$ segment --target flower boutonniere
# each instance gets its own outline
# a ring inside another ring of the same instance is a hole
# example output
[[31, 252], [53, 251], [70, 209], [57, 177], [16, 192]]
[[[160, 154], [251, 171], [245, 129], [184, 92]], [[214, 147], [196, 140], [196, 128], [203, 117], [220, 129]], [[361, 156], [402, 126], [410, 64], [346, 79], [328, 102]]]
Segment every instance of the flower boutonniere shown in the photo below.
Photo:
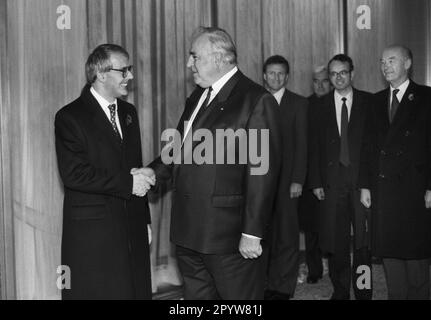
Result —
[[132, 117], [129, 113], [126, 118], [126, 124], [128, 127], [131, 123], [132, 125], [133, 119], [132, 121]]
[[410, 93], [408, 97], [409, 101], [413, 101], [415, 98], [414, 94], [412, 92], [411, 95]]

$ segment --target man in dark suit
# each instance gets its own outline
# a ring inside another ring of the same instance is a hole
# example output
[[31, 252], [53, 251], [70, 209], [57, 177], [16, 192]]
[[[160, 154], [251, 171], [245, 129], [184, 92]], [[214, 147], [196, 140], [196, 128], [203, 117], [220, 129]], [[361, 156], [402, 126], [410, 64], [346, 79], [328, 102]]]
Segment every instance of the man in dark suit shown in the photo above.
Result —
[[[324, 270], [322, 262], [322, 253], [319, 246], [318, 222], [319, 218], [318, 201], [309, 187], [308, 178], [308, 173], [302, 196], [299, 198], [298, 207], [298, 214], [300, 230], [304, 231], [305, 245], [305, 257], [308, 270], [307, 281], [308, 284], [315, 284], [322, 278]], [[330, 82], [327, 66], [323, 65], [314, 69], [313, 74], [313, 94], [308, 97], [309, 106], [308, 111], [308, 140], [310, 141], [314, 127], [312, 124], [314, 115], [316, 114], [316, 110], [321, 103], [323, 97], [331, 91], [332, 86]]]
[[364, 142], [360, 173], [361, 202], [372, 211], [372, 254], [383, 258], [389, 299], [430, 299], [429, 259], [431, 255], [431, 109], [431, 88], [414, 83], [409, 77], [413, 59], [411, 51], [404, 46], [392, 46], [384, 50], [381, 61], [382, 73], [391, 86], [375, 95], [374, 108], [369, 111], [367, 137]]
[[289, 63], [283, 56], [275, 55], [265, 61], [263, 69], [263, 75], [266, 89], [273, 95], [279, 104], [280, 118], [280, 124], [282, 128], [283, 146], [282, 154], [282, 168], [277, 192], [275, 212], [271, 231], [272, 235], [269, 264], [267, 289], [265, 293], [265, 299], [272, 300], [287, 300], [293, 297], [296, 287], [299, 264], [299, 233], [297, 209], [297, 199], [301, 195], [306, 173], [307, 157], [307, 109], [308, 103], [306, 99], [286, 89], [289, 75]]
[[[323, 98], [322, 105], [317, 109], [311, 146], [310, 181], [310, 185], [315, 195], [320, 201], [319, 240], [322, 251], [328, 253], [329, 273], [334, 289], [331, 299], [336, 300], [349, 299], [351, 281], [353, 273], [353, 286], [356, 299], [371, 299], [372, 295], [371, 284], [371, 259], [368, 248], [367, 225], [367, 213], [359, 200], [359, 191], [356, 187], [358, 176], [361, 144], [363, 138], [366, 113], [370, 103], [370, 94], [352, 88], [353, 70], [353, 63], [350, 57], [343, 54], [332, 57], [328, 65], [330, 79], [335, 90]], [[353, 227], [354, 240], [353, 245], [353, 269], [350, 262], [351, 227]], [[357, 281], [360, 276], [365, 276], [364, 280]]]
[[[281, 138], [276, 101], [264, 88], [251, 81], [238, 70], [236, 48], [230, 36], [223, 30], [216, 28], [200, 28], [194, 33], [188, 64], [193, 73], [194, 81], [198, 86], [188, 99], [178, 127], [181, 138], [174, 145], [173, 150], [180, 147], [182, 155], [180, 163], [170, 164], [163, 160], [163, 154], [150, 165], [155, 170], [158, 182], [173, 177], [174, 190], [171, 223], [171, 239], [175, 245], [179, 268], [184, 280], [184, 299], [263, 299], [267, 248], [264, 242], [275, 195], [281, 160], [277, 153], [281, 148]], [[248, 142], [249, 152], [260, 149], [266, 165], [262, 172], [256, 172], [244, 141]], [[221, 132], [227, 135], [229, 131], [239, 133], [233, 141], [212, 144], [212, 139]], [[200, 163], [196, 152], [210, 142], [212, 146], [204, 152], [206, 160]], [[235, 162], [226, 162], [225, 154], [234, 151]], [[268, 140], [262, 142], [251, 134], [252, 130]], [[207, 139], [197, 138], [205, 132]], [[239, 146], [234, 142], [239, 140]]]
[[131, 169], [142, 167], [141, 141], [138, 118], [135, 108], [130, 104], [117, 98], [128, 94], [127, 84], [133, 77], [129, 63], [129, 55], [121, 46], [106, 44], [98, 47], [91, 53], [86, 64], [87, 85], [83, 90], [80, 97], [56, 113], [55, 124], [56, 148], [59, 170], [65, 191], [64, 202], [62, 247], [62, 264], [68, 266], [71, 272], [71, 287], [62, 291], [62, 299], [151, 299], [151, 286], [149, 252], [149, 241], [147, 232], [150, 222], [150, 214], [145, 193], [155, 183], [152, 169], [143, 169], [150, 177], [141, 174], [131, 175]]

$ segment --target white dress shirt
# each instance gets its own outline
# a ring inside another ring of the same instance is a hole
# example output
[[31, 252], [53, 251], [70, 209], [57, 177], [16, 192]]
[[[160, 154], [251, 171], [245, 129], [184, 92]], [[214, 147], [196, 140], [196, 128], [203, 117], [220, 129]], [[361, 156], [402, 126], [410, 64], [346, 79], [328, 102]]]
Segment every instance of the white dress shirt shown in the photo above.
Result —
[[392, 105], [393, 91], [397, 89], [400, 91], [396, 94], [398, 101], [401, 103], [403, 97], [409, 85], [410, 81], [408, 78], [406, 81], [397, 88], [392, 88], [394, 87], [390, 86], [390, 99], [389, 103], [390, 107]]
[[346, 98], [346, 102], [348, 113], [348, 119], [350, 120], [351, 111], [353, 100], [353, 90], [345, 96], [340, 95], [335, 89], [334, 94], [334, 98], [336, 110], [336, 116], [339, 134], [341, 135], [341, 120], [342, 110], [343, 100], [341, 99]]
[[114, 104], [116, 105], [115, 114], [115, 119], [118, 130], [121, 137], [122, 139], [122, 131], [119, 119], [118, 112], [118, 108], [117, 99], [116, 99], [111, 103], [109, 102], [104, 98], [92, 87], [91, 86], [90, 91], [97, 101], [106, 115], [110, 123], [111, 123], [111, 113], [108, 107], [109, 105]]
[[274, 97], [277, 101], [280, 106], [281, 102], [281, 101], [284, 94], [286, 90], [286, 88], [282, 87], [284, 88], [282, 88], [278, 91], [273, 94]]
[[[212, 85], [211, 86], [213, 90], [212, 90], [210, 98], [207, 105], [207, 108], [223, 87], [229, 80], [238, 70], [239, 69], [235, 66], [234, 68], [227, 73]], [[201, 97], [197, 105], [188, 122], [187, 123], [186, 129], [184, 131], [183, 139], [183, 143], [189, 131], [196, 116], [204, 102], [208, 93], [209, 88], [206, 88], [201, 96]]]

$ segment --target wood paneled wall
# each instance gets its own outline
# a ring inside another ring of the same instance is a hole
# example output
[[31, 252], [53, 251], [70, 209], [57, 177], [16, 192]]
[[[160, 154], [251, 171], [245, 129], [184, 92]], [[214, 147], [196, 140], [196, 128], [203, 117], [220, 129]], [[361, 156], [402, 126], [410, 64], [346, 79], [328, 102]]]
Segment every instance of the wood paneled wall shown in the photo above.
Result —
[[0, 74], [0, 299], [11, 298], [15, 298], [15, 276], [13, 238], [13, 220], [11, 215], [3, 214], [11, 211], [11, 194], [10, 190], [11, 184], [10, 171], [10, 159], [9, 136], [8, 130], [9, 126], [6, 115], [7, 109], [10, 104], [9, 97], [9, 76], [6, 57], [7, 55], [7, 20], [7, 7], [5, 1], [0, 1], [0, 45]]
[[[384, 88], [386, 84], [380, 70], [380, 60], [383, 49], [392, 44], [402, 44], [407, 46], [413, 51], [414, 59], [414, 72], [413, 79], [419, 83], [423, 84], [427, 83], [427, 72], [429, 64], [429, 51], [427, 47], [430, 38], [429, 19], [429, 0], [408, 1], [404, 0], [349, 0], [347, 9], [348, 43], [348, 51], [354, 61], [356, 70], [354, 83], [358, 88], [372, 92], [376, 92]], [[371, 10], [371, 30], [361, 30], [357, 28], [356, 21], [359, 16], [356, 11], [360, 5], [367, 5]]]
[[[5, 238], [0, 272], [7, 273], [9, 281], [5, 284], [2, 280], [2, 292], [14, 298], [14, 287], [18, 298], [56, 299], [60, 296], [56, 286], [56, 269], [60, 261], [60, 249], [62, 210], [62, 186], [58, 176], [54, 144], [53, 116], [64, 105], [78, 96], [85, 82], [84, 65], [89, 52], [101, 43], [114, 42], [126, 47], [131, 55], [135, 78], [128, 100], [137, 107], [140, 120], [145, 164], [149, 162], [160, 152], [160, 134], [164, 129], [175, 126], [183, 109], [185, 99], [191, 92], [193, 84], [186, 66], [192, 31], [199, 25], [215, 25], [226, 29], [237, 42], [240, 69], [257, 82], [262, 83], [262, 66], [265, 59], [274, 54], [284, 55], [292, 65], [288, 87], [303, 95], [311, 94], [311, 71], [314, 66], [327, 63], [330, 57], [346, 48], [356, 64], [356, 87], [375, 92], [383, 86], [379, 68], [380, 51], [389, 43], [401, 42], [411, 47], [415, 55], [415, 79], [423, 84], [430, 75], [430, 4], [424, 0], [185, 0], [0, 0], [0, 110], [1, 114], [0, 159], [0, 176], [1, 180], [0, 205], [3, 214], [0, 224], [1, 235], [0, 244]], [[154, 289], [163, 282], [180, 282], [172, 257], [169, 236], [170, 193], [151, 204], [154, 233], [152, 252]], [[360, 30], [356, 29], [357, 5], [368, 4], [372, 15], [372, 30]], [[71, 11], [71, 29], [59, 30], [56, 25], [59, 15], [57, 7], [67, 5]]]
[[227, 30], [234, 38], [237, 44], [240, 68], [252, 79], [262, 84], [262, 69], [264, 61], [270, 56], [276, 54], [283, 55], [289, 62], [291, 69], [288, 87], [297, 92], [304, 95], [311, 95], [312, 85], [311, 81], [313, 68], [319, 65], [326, 64], [330, 57], [343, 51], [342, 1], [334, 0], [218, 0], [217, 4], [217, 25]]

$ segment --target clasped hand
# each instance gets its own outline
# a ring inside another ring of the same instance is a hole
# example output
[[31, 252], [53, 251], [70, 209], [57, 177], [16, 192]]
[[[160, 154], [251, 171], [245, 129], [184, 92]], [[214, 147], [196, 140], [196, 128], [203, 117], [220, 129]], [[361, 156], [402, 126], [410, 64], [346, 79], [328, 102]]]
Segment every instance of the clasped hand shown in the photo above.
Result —
[[132, 190], [133, 195], [140, 197], [144, 197], [147, 193], [150, 188], [155, 185], [156, 181], [156, 178], [154, 170], [150, 168], [133, 168], [130, 173], [133, 177], [133, 192]]

